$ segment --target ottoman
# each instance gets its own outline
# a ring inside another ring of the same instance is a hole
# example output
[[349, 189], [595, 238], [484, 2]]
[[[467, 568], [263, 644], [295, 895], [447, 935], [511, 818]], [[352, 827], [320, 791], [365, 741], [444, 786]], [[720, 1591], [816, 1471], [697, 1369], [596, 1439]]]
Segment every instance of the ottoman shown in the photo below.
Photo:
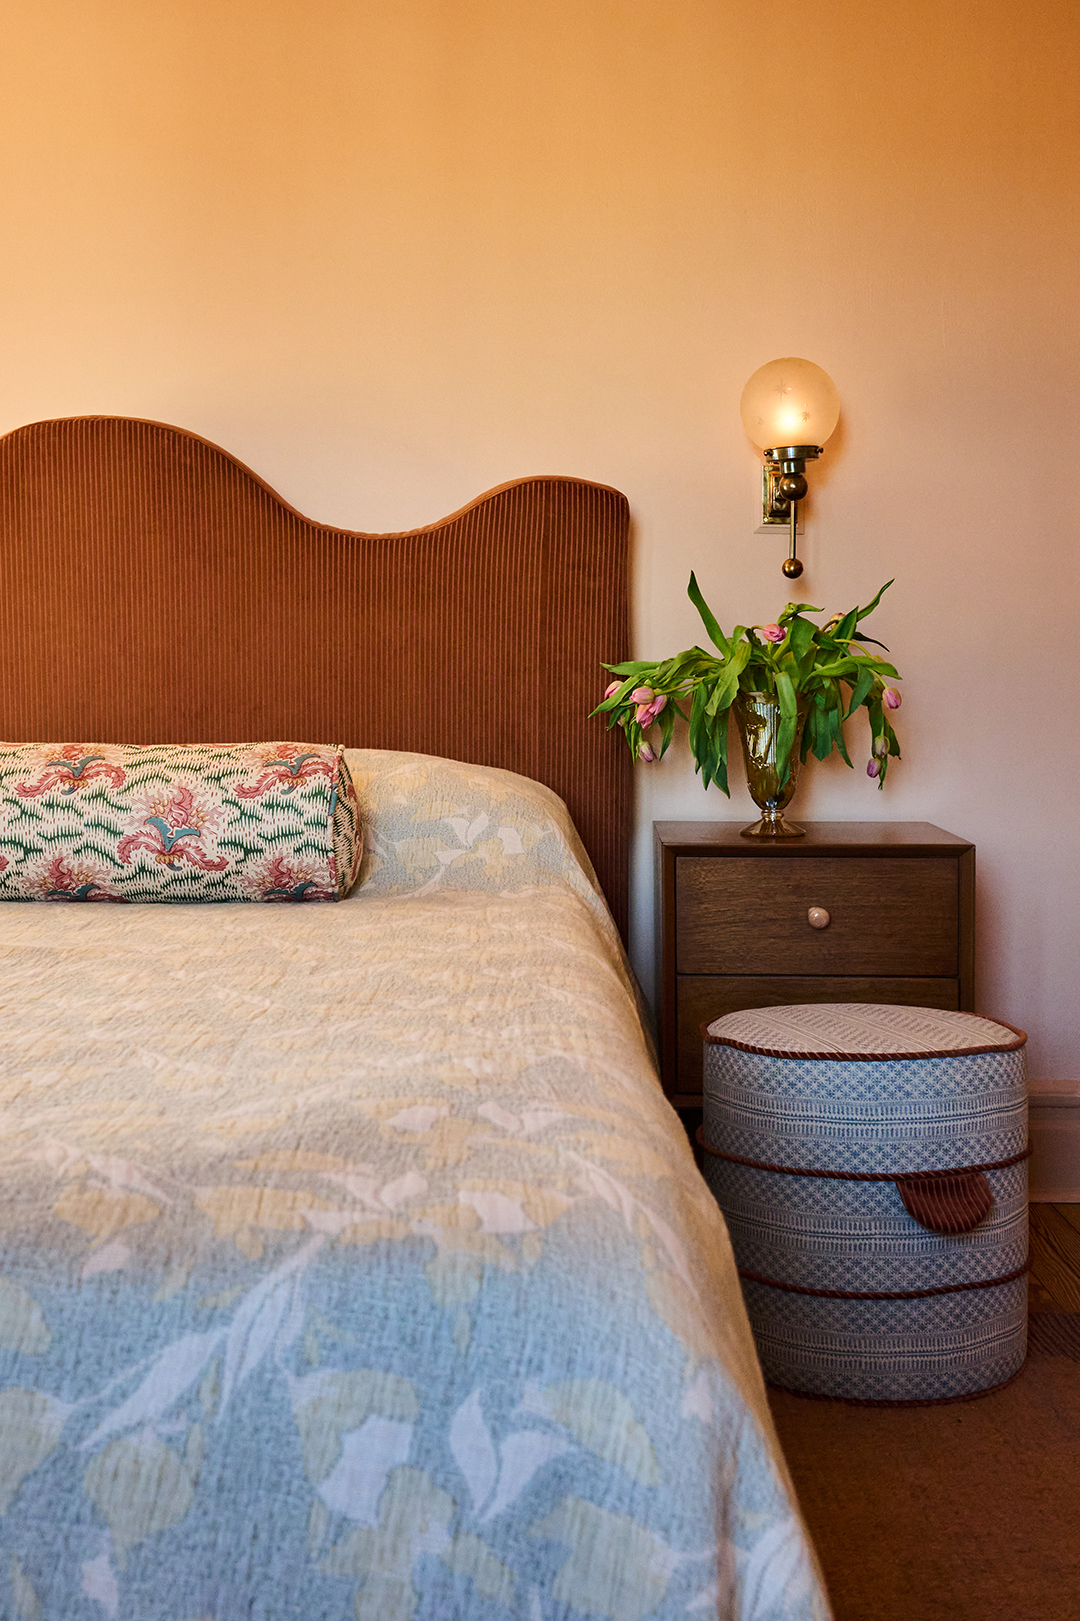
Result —
[[706, 1178], [724, 1213], [765, 1378], [795, 1392], [875, 1403], [953, 1400], [993, 1390], [1019, 1372], [1027, 1350], [1027, 1105], [1023, 1031], [971, 1014], [913, 1007], [860, 1004], [806, 1004], [731, 1013], [705, 1027], [703, 1145]]

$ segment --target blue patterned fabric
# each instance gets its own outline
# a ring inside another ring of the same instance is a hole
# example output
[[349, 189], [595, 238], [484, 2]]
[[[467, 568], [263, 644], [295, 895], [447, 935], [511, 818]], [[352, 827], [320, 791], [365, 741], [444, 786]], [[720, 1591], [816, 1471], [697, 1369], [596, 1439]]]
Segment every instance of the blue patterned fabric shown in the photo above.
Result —
[[904, 1301], [839, 1300], [789, 1293], [744, 1280], [743, 1290], [766, 1380], [786, 1389], [851, 1400], [897, 1402], [946, 1400], [994, 1388], [1013, 1376], [1025, 1362], [1027, 1335], [1026, 1278], [1003, 1285]]
[[[1027, 1165], [1025, 1161], [986, 1172], [993, 1201], [990, 1213], [970, 1231], [954, 1235], [928, 1231], [906, 1210], [895, 1181], [857, 1181], [768, 1170], [722, 1158], [722, 1154], [805, 1171], [890, 1174], [953, 1169], [1011, 1159], [1028, 1145], [1024, 1051], [1013, 1031], [960, 1013], [837, 1004], [757, 1010], [716, 1020], [709, 1031], [774, 1049], [756, 1053], [719, 1041], [705, 1044], [704, 1139], [718, 1154], [706, 1154], [705, 1176], [726, 1216], [738, 1268], [770, 1283], [743, 1278], [744, 1295], [766, 1379], [792, 1390], [875, 1402], [938, 1400], [989, 1389], [1017, 1373], [1026, 1353], [1026, 1281], [998, 1282], [1026, 1266], [1028, 1245]], [[881, 1295], [933, 1289], [956, 1291], [906, 1300], [832, 1300], [800, 1290]], [[821, 1051], [858, 1053], [874, 1041], [894, 1043], [894, 1055], [820, 1057]], [[973, 1049], [998, 1036], [1000, 1050], [935, 1052], [935, 1040], [962, 1049], [966, 1029]], [[925, 1056], [904, 1056], [923, 1045]]]
[[848, 1291], [899, 1292], [998, 1278], [1025, 1266], [1028, 1250], [1028, 1180], [1025, 1162], [986, 1173], [993, 1199], [991, 1215], [970, 1232], [950, 1236], [926, 1230], [907, 1212], [894, 1182], [853, 1182], [802, 1177], [761, 1171], [707, 1154], [704, 1175], [723, 1210], [740, 1268], [799, 1287]]
[[5, 1621], [587, 1621], [828, 1621], [829, 1610], [775, 1438], [723, 1221], [659, 1086], [624, 955], [564, 806], [550, 792], [511, 774], [399, 753], [350, 753], [366, 832], [363, 882], [337, 906], [7, 906], [0, 972], [0, 1434], [0, 1616]]
[[714, 1146], [744, 1158], [780, 1165], [852, 1172], [897, 1173], [927, 1171], [996, 1162], [1024, 1151], [1027, 1140], [1026, 1074], [1023, 1050], [942, 1057], [858, 1062], [770, 1057], [716, 1044], [705, 1045], [704, 1091], [708, 1137]]

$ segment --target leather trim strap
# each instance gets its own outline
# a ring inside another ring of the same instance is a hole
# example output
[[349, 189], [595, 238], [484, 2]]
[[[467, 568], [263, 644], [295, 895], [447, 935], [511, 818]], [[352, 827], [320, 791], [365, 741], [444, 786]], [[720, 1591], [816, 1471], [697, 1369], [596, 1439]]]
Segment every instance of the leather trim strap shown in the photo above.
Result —
[[[903, 1173], [863, 1173], [793, 1167], [764, 1162], [715, 1149], [705, 1140], [703, 1127], [699, 1127], [695, 1135], [696, 1141], [704, 1151], [714, 1156], [749, 1167], [781, 1174], [840, 1180], [906, 1182], [913, 1183], [950, 1174], [949, 1170]], [[1005, 1168], [1031, 1157], [1032, 1149], [1029, 1145], [1025, 1150], [1008, 1158], [976, 1165], [951, 1168], [953, 1174], [981, 1172]]]
[[926, 1230], [940, 1234], [955, 1235], [971, 1231], [989, 1215], [993, 1207], [992, 1191], [984, 1173], [966, 1170], [949, 1172], [934, 1176], [899, 1176], [895, 1180], [902, 1202], [911, 1216]]
[[786, 1283], [743, 1269], [738, 1269], [740, 1278], [783, 1291], [822, 1298], [860, 1300], [907, 1300], [999, 1286], [1017, 1280], [1030, 1270], [1030, 1256], [1021, 1267], [1005, 1275], [986, 1280], [931, 1287], [919, 1290], [886, 1292], [880, 1291], [848, 1291], [817, 1289]]
[[815, 1052], [798, 1049], [774, 1049], [756, 1045], [725, 1036], [711, 1035], [707, 1022], [701, 1025], [702, 1040], [708, 1045], [724, 1045], [742, 1052], [781, 1059], [808, 1061], [862, 1062], [866, 1063], [941, 1058], [956, 1058], [998, 1052], [1014, 1051], [1026, 1044], [1028, 1037], [1024, 1031], [1002, 1020], [987, 1017], [987, 1021], [1011, 1031], [1015, 1039], [1010, 1041], [945, 1049], [925, 1049], [909, 1052], [846, 1052], [834, 1050]]

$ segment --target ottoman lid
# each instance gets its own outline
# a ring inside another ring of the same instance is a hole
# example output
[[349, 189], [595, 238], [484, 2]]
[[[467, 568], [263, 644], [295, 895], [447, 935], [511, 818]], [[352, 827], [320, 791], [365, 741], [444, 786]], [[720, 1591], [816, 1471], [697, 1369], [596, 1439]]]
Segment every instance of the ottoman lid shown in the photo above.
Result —
[[706, 1041], [769, 1057], [820, 1060], [870, 1062], [881, 1059], [912, 1059], [961, 1056], [1014, 1050], [1026, 1044], [1026, 1033], [1004, 1023], [964, 1012], [900, 1005], [849, 1003], [822, 1003], [748, 1009], [727, 1014], [711, 1022], [705, 1029]]
[[729, 1013], [705, 1028], [703, 1094], [706, 1147], [766, 1168], [842, 1176], [899, 1176], [1001, 1167], [1027, 1154], [1027, 1107], [1023, 1032], [994, 1021], [955, 1011], [879, 1004], [801, 1004]]

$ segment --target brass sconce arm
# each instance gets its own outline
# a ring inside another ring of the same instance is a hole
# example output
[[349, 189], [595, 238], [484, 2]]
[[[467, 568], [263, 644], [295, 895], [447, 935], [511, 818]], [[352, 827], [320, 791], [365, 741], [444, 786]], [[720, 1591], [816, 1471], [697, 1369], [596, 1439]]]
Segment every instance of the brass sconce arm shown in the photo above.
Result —
[[804, 470], [806, 461], [816, 459], [822, 454], [822, 447], [810, 444], [768, 448], [764, 450], [763, 483], [763, 521], [767, 524], [787, 523], [789, 527], [789, 554], [782, 566], [783, 575], [791, 579], [799, 578], [803, 571], [803, 564], [797, 555], [797, 526], [798, 504], [807, 494], [808, 485]]

